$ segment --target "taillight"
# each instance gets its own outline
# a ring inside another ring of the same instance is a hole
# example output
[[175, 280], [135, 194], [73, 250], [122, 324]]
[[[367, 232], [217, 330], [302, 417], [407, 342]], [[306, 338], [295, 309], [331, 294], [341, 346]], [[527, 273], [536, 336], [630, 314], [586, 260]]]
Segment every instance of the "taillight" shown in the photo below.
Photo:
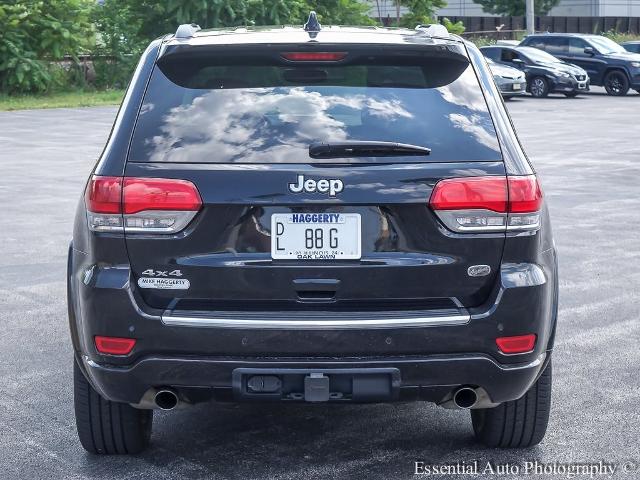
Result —
[[118, 177], [98, 177], [94, 176], [88, 185], [85, 195], [87, 207], [90, 211], [97, 213], [121, 213], [122, 178]]
[[122, 202], [122, 177], [93, 176], [88, 183], [85, 193], [85, 204], [86, 204], [89, 228], [94, 231], [105, 231], [110, 232], [119, 231], [123, 231]]
[[500, 352], [504, 354], [518, 354], [531, 352], [534, 348], [536, 340], [536, 334], [528, 334], [519, 336], [501, 337], [496, 339], [496, 344]]
[[429, 202], [431, 207], [443, 223], [450, 229], [457, 232], [489, 232], [535, 230], [540, 227], [540, 210], [542, 203], [542, 192], [535, 176], [493, 177], [476, 177], [445, 179], [438, 182], [435, 186]]
[[281, 53], [282, 57], [290, 61], [319, 61], [323, 62], [328, 61], [338, 61], [343, 59], [347, 56], [347, 52], [285, 52]]
[[136, 343], [136, 340], [131, 338], [109, 337], [103, 336], [96, 336], [94, 338], [96, 349], [99, 353], [111, 355], [128, 355], [133, 349]]
[[194, 217], [201, 207], [202, 203], [200, 196], [194, 184], [186, 180], [168, 179], [124, 178], [123, 202], [124, 224], [126, 232], [173, 233], [182, 230]]
[[201, 198], [194, 184], [186, 180], [174, 179], [109, 177], [93, 176], [88, 185], [85, 197], [90, 229], [96, 231], [117, 231], [155, 233], [174, 233], [183, 229], [194, 217], [202, 206]]

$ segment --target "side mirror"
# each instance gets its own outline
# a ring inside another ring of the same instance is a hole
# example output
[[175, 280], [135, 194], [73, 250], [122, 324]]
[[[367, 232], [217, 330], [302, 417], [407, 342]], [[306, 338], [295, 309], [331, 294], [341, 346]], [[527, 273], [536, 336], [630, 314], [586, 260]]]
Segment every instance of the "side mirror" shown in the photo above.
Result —
[[525, 63], [522, 59], [516, 58], [511, 61], [514, 65], [515, 67], [519, 68], [523, 68], [525, 64]]
[[584, 53], [591, 56], [594, 56], [596, 53], [593, 47], [585, 47], [584, 49]]

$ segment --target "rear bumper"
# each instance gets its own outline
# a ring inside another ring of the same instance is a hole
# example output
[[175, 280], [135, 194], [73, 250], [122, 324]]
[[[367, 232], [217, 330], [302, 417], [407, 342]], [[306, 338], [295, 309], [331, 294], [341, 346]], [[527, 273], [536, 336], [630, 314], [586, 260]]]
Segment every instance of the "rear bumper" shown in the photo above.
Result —
[[[91, 383], [105, 398], [138, 405], [147, 393], [158, 387], [174, 387], [190, 401], [211, 397], [232, 400], [233, 371], [238, 368], [309, 368], [322, 370], [329, 368], [396, 368], [400, 371], [399, 399], [420, 399], [441, 403], [457, 386], [468, 385], [484, 389], [491, 404], [519, 398], [535, 380], [551, 351], [557, 303], [555, 253], [550, 249], [540, 254], [539, 263], [503, 264], [493, 293], [486, 303], [476, 308], [391, 315], [360, 314], [354, 318], [339, 318], [340, 325], [322, 323], [331, 320], [321, 314], [314, 320], [308, 313], [295, 317], [237, 314], [224, 317], [191, 312], [154, 311], [145, 307], [131, 287], [129, 267], [82, 266], [84, 254], [73, 250], [70, 283], [70, 324], [77, 358]], [[126, 357], [100, 355], [92, 342], [95, 335], [137, 338], [137, 344], [131, 355]], [[503, 355], [496, 348], [495, 337], [536, 333], [537, 341], [533, 352], [517, 355]]]
[[502, 96], [505, 98], [510, 98], [519, 96], [523, 96], [527, 93], [525, 89], [524, 89], [520, 91], [511, 92], [501, 91]]
[[[507, 79], [499, 77], [495, 77], [496, 83], [500, 92], [503, 97], [510, 97], [524, 95], [526, 94], [526, 81], [524, 78], [518, 79]], [[514, 85], [518, 85], [518, 89], [514, 89]]]
[[[294, 371], [312, 371], [320, 373], [357, 370], [362, 373], [384, 369], [396, 369], [399, 373], [399, 388], [395, 400], [421, 400], [444, 404], [459, 386], [471, 386], [483, 392], [478, 408], [520, 398], [537, 378], [545, 364], [547, 351], [532, 361], [524, 364], [504, 365], [484, 355], [440, 356], [404, 358], [354, 359], [315, 359], [311, 358], [293, 359], [264, 358], [258, 359], [222, 358], [167, 358], [159, 357], [145, 358], [128, 367], [120, 367], [97, 364], [86, 356], [82, 357], [82, 363], [89, 379], [103, 397], [116, 401], [136, 404], [143, 403], [145, 398], [150, 399], [159, 387], [170, 387], [176, 390], [182, 401], [192, 403], [205, 399], [238, 400], [232, 380], [237, 369], [259, 369], [266, 372], [287, 369]], [[275, 400], [266, 395], [265, 400]], [[150, 406], [148, 399], [145, 406]]]

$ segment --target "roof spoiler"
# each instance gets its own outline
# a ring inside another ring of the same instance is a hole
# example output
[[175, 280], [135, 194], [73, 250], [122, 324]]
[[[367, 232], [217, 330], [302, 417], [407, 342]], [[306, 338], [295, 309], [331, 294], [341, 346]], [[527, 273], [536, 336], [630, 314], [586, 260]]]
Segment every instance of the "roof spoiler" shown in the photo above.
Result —
[[182, 39], [192, 38], [197, 31], [201, 30], [200, 26], [194, 23], [195, 24], [183, 24], [178, 27], [175, 34], [175, 38]]

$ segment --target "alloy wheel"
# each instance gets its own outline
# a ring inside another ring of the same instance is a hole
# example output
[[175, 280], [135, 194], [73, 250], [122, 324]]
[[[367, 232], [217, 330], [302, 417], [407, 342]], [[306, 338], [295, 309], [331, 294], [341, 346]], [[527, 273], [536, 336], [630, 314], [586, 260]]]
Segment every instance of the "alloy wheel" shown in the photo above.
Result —
[[546, 84], [543, 78], [536, 78], [532, 80], [531, 87], [530, 89], [533, 96], [537, 97], [541, 97], [545, 95], [546, 91]]
[[614, 73], [609, 75], [606, 84], [607, 89], [611, 94], [616, 95], [622, 95], [625, 88], [625, 80], [620, 73]]

